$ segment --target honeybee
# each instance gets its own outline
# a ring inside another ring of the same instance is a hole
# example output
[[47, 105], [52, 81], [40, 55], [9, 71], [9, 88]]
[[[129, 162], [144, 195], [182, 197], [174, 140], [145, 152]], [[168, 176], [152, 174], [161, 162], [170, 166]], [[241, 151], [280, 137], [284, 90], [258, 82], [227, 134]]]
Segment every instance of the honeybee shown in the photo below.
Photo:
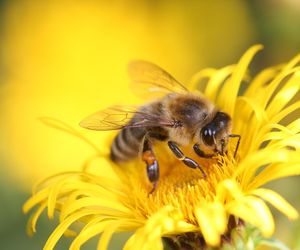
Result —
[[227, 150], [228, 141], [230, 137], [237, 137], [238, 140], [234, 155], [235, 157], [240, 140], [240, 135], [232, 134], [232, 124], [230, 116], [226, 113], [221, 111], [211, 102], [203, 96], [189, 92], [187, 88], [176, 80], [174, 77], [158, 66], [149, 62], [140, 61], [134, 61], [129, 64], [129, 75], [136, 88], [142, 87], [147, 89], [148, 93], [157, 92], [163, 93], [163, 96], [138, 108], [121, 106], [114, 106], [98, 112], [89, 116], [79, 123], [82, 127], [93, 130], [120, 130], [113, 141], [111, 146], [110, 155], [111, 160], [117, 163], [127, 162], [139, 156], [140, 151], [143, 160], [146, 164], [147, 175], [149, 180], [153, 185], [151, 193], [157, 188], [159, 177], [159, 164], [154, 154], [153, 147], [157, 141], [166, 141], [169, 148], [176, 158], [191, 168], [199, 169], [205, 179], [206, 174], [202, 167], [194, 160], [186, 156], [179, 147], [193, 144], [193, 149], [198, 156], [206, 158], [210, 158], [217, 154], [224, 154]]

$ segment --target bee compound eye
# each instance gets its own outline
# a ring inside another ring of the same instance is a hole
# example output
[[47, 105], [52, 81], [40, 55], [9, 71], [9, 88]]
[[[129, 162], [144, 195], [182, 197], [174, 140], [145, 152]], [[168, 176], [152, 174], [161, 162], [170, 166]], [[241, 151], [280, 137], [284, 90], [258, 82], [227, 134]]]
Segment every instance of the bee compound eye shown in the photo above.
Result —
[[212, 130], [208, 128], [206, 128], [202, 130], [202, 138], [204, 143], [208, 146], [213, 146], [214, 144], [214, 140], [213, 136], [214, 134]]

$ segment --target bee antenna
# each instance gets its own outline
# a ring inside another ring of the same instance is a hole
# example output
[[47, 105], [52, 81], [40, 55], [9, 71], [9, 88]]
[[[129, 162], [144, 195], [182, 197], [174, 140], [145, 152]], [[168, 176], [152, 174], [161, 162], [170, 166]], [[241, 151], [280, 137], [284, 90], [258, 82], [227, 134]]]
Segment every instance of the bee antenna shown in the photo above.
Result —
[[235, 150], [234, 154], [234, 158], [236, 158], [236, 155], [240, 144], [241, 136], [242, 135], [236, 134], [231, 134], [227, 137], [234, 138], [238, 138], [238, 139]]

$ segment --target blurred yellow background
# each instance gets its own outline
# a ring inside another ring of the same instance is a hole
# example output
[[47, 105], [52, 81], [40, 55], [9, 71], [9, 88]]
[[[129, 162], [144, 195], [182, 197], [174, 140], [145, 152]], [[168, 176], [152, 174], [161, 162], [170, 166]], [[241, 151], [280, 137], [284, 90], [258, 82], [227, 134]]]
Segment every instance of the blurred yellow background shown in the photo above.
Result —
[[[21, 214], [21, 205], [29, 195], [31, 186], [42, 178], [61, 171], [78, 170], [86, 159], [94, 153], [93, 149], [74, 137], [46, 126], [38, 121], [38, 117], [48, 116], [64, 121], [95, 142], [100, 149], [104, 148], [107, 133], [98, 133], [82, 130], [77, 123], [88, 114], [112, 104], [130, 104], [139, 102], [130, 91], [126, 71], [127, 63], [133, 59], [144, 59], [154, 62], [166, 69], [182, 82], [187, 82], [193, 74], [205, 67], [219, 67], [235, 63], [246, 49], [256, 43], [264, 43], [265, 49], [256, 59], [253, 65], [254, 72], [264, 66], [277, 64], [288, 60], [300, 51], [300, 2], [291, 0], [271, 1], [178, 1], [140, 1], [136, 0], [122, 1], [74, 1], [69, 0], [51, 1], [17, 1], [0, 1], [1, 34], [0, 75], [0, 148], [1, 169], [0, 249], [41, 249], [53, 226], [45, 220], [39, 224], [38, 233], [32, 240], [25, 235], [26, 218]], [[278, 215], [277, 237], [291, 247], [299, 247], [300, 222], [292, 223]], [[299, 178], [276, 182], [273, 186], [294, 205], [300, 207], [300, 203], [294, 190], [299, 189]], [[119, 249], [125, 234], [114, 240], [111, 249]], [[67, 249], [68, 240], [64, 240], [56, 249]], [[87, 248], [91, 249], [95, 248], [92, 242]]]

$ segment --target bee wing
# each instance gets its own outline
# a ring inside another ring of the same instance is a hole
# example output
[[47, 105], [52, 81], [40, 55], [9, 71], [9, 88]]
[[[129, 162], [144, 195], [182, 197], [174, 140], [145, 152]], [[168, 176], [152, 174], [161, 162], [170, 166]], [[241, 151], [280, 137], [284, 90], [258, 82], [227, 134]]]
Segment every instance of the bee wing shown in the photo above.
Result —
[[[133, 127], [148, 127], [171, 126], [175, 126], [175, 121], [162, 118], [161, 116], [141, 111], [137, 107], [131, 106], [113, 106], [106, 109], [97, 112], [91, 115], [84, 119], [80, 122], [80, 126], [88, 129], [101, 131], [116, 130]], [[132, 119], [135, 115], [137, 118], [133, 120]]]
[[174, 92], [177, 93], [185, 93], [189, 90], [182, 84], [177, 81], [174, 77], [164, 70], [158, 66], [152, 63], [146, 61], [140, 60], [136, 60], [129, 63], [128, 68], [129, 75], [131, 79], [133, 86], [133, 91], [139, 95], [148, 96], [149, 98], [149, 94], [165, 94]]

